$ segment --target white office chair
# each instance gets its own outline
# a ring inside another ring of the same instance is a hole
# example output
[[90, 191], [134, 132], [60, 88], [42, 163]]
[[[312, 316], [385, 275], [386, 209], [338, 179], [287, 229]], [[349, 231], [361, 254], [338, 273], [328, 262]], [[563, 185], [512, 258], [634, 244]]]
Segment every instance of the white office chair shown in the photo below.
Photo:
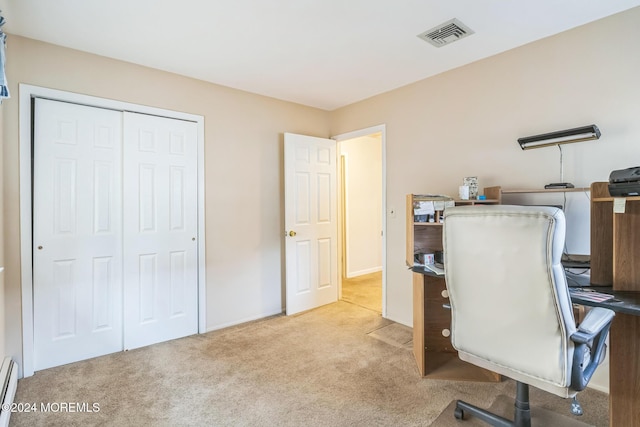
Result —
[[517, 384], [514, 422], [462, 401], [457, 401], [454, 415], [461, 420], [466, 413], [495, 426], [531, 426], [528, 384], [568, 399], [585, 388], [605, 352], [605, 339], [614, 315], [610, 309], [592, 308], [577, 329], [561, 259], [565, 236], [565, 219], [561, 208], [496, 205], [454, 207], [445, 210], [443, 238], [446, 283], [452, 312], [451, 339], [460, 359], [516, 380]]

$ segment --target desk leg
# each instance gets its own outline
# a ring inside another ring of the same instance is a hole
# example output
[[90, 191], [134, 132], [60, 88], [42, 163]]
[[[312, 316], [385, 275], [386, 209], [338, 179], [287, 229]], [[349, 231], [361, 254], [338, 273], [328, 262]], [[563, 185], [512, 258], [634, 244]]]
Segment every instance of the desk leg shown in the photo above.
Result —
[[640, 426], [640, 317], [621, 313], [616, 313], [610, 333], [610, 426]]
[[413, 273], [413, 351], [420, 375], [422, 376], [426, 376], [425, 353], [425, 308], [424, 275], [415, 273]]

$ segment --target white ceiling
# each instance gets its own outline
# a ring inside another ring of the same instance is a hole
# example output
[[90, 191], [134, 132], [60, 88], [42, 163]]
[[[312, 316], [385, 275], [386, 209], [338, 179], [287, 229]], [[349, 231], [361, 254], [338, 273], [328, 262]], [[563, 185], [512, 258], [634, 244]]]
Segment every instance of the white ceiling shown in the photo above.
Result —
[[[5, 32], [139, 64], [255, 93], [324, 109], [331, 110], [610, 15], [640, 5], [640, 0], [241, 0], [63, 0], [0, 0], [0, 8], [7, 21]], [[455, 17], [474, 30], [476, 34], [444, 47], [436, 48], [417, 38], [418, 34]]]

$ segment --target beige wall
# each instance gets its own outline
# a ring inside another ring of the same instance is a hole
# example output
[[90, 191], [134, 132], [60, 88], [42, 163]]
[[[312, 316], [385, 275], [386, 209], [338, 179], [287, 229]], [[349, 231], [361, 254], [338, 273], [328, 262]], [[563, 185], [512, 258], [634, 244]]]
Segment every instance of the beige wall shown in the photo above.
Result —
[[[332, 135], [386, 123], [387, 160], [387, 314], [390, 319], [409, 325], [412, 321], [411, 277], [405, 266], [405, 215], [404, 198], [406, 194], [432, 192], [457, 195], [457, 188], [465, 176], [478, 176], [480, 187], [498, 185], [508, 188], [542, 188], [546, 183], [559, 181], [559, 152], [555, 147], [522, 152], [516, 141], [518, 137], [595, 123], [603, 133], [601, 140], [564, 146], [565, 179], [577, 186], [587, 186], [593, 181], [607, 180], [611, 170], [640, 165], [640, 56], [637, 45], [640, 35], [640, 7], [392, 91], [332, 112], [331, 117]], [[399, 213], [394, 217], [388, 214], [393, 208]]]
[[373, 136], [365, 136], [339, 142], [341, 155], [345, 156], [345, 181], [344, 186], [346, 190], [345, 223], [345, 246], [346, 268], [343, 274], [349, 278], [382, 270], [382, 156], [382, 143], [380, 134]]
[[18, 82], [205, 116], [206, 220], [207, 328], [212, 329], [281, 312], [283, 304], [283, 260], [282, 256], [283, 204], [283, 131], [323, 137], [329, 137], [328, 112], [252, 94], [168, 73], [10, 35], [7, 41], [7, 72], [13, 98], [4, 102], [4, 160], [3, 164], [4, 192], [4, 218], [6, 265], [5, 315], [6, 325], [6, 352], [21, 361], [21, 296], [19, 252], [19, 187]]

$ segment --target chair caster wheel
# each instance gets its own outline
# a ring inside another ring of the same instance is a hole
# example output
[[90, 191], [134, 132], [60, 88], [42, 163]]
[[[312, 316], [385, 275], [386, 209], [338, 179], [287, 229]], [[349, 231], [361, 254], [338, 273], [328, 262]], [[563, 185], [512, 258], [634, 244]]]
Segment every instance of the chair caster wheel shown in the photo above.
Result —
[[462, 409], [456, 407], [454, 410], [454, 417], [459, 420], [462, 420], [464, 416], [464, 413]]

